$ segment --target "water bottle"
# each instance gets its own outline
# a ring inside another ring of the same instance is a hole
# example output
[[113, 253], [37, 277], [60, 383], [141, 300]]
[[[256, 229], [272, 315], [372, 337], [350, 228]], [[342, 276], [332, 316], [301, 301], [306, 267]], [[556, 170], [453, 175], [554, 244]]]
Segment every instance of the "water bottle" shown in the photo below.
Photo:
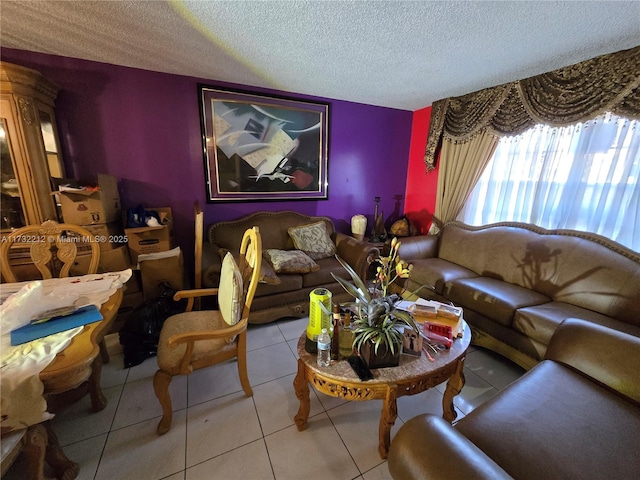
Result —
[[328, 333], [326, 328], [323, 328], [317, 340], [317, 362], [318, 366], [323, 367], [328, 367], [330, 364], [330, 356], [331, 338]]

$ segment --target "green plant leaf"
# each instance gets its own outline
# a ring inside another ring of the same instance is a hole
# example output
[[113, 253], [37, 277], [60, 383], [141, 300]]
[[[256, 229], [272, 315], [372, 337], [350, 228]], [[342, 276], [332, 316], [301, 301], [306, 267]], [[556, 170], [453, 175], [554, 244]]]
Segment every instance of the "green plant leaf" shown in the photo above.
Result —
[[344, 279], [336, 276], [332, 272], [332, 275], [337, 282], [342, 286], [344, 290], [355, 298], [363, 302], [367, 302], [367, 299], [358, 288]]
[[[368, 288], [349, 264], [336, 254], [335, 257], [343, 267], [349, 274], [357, 289], [361, 291], [361, 294], [365, 299], [368, 304], [371, 298], [368, 291]], [[338, 277], [332, 272], [331, 274], [333, 278], [344, 286], [344, 284], [340, 281], [340, 277]], [[359, 298], [355, 294], [354, 297]]]
[[395, 250], [386, 263], [388, 270], [385, 274], [386, 278], [392, 280], [382, 285], [383, 289], [377, 292], [383, 296], [372, 296], [365, 284], [351, 267], [336, 254], [336, 258], [352, 279], [353, 283], [332, 273], [332, 277], [357, 301], [348, 304], [357, 308], [358, 314], [353, 318], [354, 346], [359, 351], [367, 342], [371, 342], [373, 350], [377, 355], [381, 347], [388, 349], [390, 353], [395, 355], [403, 340], [403, 334], [397, 329], [403, 327], [410, 328], [416, 332], [419, 330], [410, 314], [405, 311], [396, 308], [395, 303], [400, 299], [398, 295], [385, 295], [387, 286], [395, 280], [395, 264], [400, 260]]

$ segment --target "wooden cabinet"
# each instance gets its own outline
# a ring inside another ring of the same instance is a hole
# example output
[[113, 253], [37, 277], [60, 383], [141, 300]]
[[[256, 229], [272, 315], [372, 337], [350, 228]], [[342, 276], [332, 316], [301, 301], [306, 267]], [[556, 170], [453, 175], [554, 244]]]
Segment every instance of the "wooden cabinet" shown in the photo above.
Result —
[[52, 178], [61, 178], [65, 177], [54, 114], [54, 102], [58, 92], [57, 88], [37, 71], [5, 62], [0, 62], [0, 124], [1, 210], [0, 227], [3, 232], [29, 224], [39, 224], [48, 219], [58, 220], [56, 203], [52, 194]]

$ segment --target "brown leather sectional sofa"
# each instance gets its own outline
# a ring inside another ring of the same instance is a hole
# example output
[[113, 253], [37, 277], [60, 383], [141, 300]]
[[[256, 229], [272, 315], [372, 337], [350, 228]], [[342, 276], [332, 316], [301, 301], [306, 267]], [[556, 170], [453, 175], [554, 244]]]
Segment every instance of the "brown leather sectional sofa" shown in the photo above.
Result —
[[388, 458], [389, 471], [395, 480], [468, 480], [472, 479], [561, 480], [626, 480], [640, 478], [640, 338], [584, 320], [567, 319], [557, 328], [546, 350], [546, 358], [523, 376], [451, 426], [439, 416], [424, 414], [411, 419], [402, 426], [392, 440]]
[[568, 230], [547, 230], [523, 223], [503, 223], [480, 227], [473, 227], [457, 222], [445, 224], [440, 235], [403, 238], [400, 250], [401, 257], [414, 265], [413, 271], [405, 286], [410, 292], [426, 285], [417, 293], [422, 297], [453, 303], [463, 307], [465, 319], [472, 327], [472, 342], [503, 354], [528, 370], [543, 359], [549, 343], [559, 324], [567, 318], [579, 318], [640, 337], [640, 254], [598, 235]]
[[[308, 216], [292, 211], [281, 211], [277, 212], [257, 212], [233, 221], [218, 222], [209, 226], [203, 248], [203, 287], [218, 287], [222, 256], [227, 251], [238, 252], [242, 235], [247, 228], [258, 225], [261, 236], [263, 252], [268, 249], [295, 250], [293, 241], [289, 234], [289, 228], [312, 224], [321, 221], [325, 223], [327, 231], [335, 245], [337, 254], [346, 261], [364, 278], [371, 261], [379, 251], [369, 244], [336, 231], [333, 222], [328, 217]], [[316, 272], [298, 273], [276, 273], [277, 281], [272, 283], [274, 272], [265, 275], [264, 282], [259, 284], [253, 301], [249, 319], [250, 323], [258, 324], [270, 322], [285, 317], [303, 317], [309, 314], [310, 292], [316, 288], [326, 288], [332, 292], [334, 302], [344, 302], [352, 299], [334, 279], [331, 272], [348, 279], [348, 274], [333, 256], [331, 257], [314, 260], [320, 268]]]

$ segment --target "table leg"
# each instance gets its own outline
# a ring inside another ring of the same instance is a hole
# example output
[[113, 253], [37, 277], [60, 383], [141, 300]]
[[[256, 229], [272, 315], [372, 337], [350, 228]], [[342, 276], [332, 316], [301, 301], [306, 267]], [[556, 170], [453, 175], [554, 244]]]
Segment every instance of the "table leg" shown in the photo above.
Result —
[[447, 386], [443, 398], [443, 418], [451, 424], [456, 419], [457, 415], [453, 402], [453, 398], [460, 393], [465, 383], [465, 379], [463, 371], [465, 357], [464, 356], [457, 362], [455, 371], [447, 383]]
[[45, 455], [47, 447], [47, 432], [45, 428], [41, 423], [28, 427], [25, 434], [24, 445], [21, 450], [26, 456], [27, 460], [26, 471], [26, 478], [33, 480], [44, 480], [44, 467]]
[[88, 380], [88, 387], [93, 411], [96, 412], [103, 410], [107, 406], [107, 401], [106, 397], [102, 391], [100, 383], [102, 364], [102, 359], [99, 354], [93, 361], [90, 376]]
[[382, 410], [379, 427], [379, 454], [382, 459], [386, 460], [390, 444], [390, 431], [394, 424], [397, 417], [397, 402], [396, 400], [397, 394], [395, 386], [390, 386], [387, 391]]
[[106, 364], [110, 362], [110, 358], [106, 344], [106, 342], [103, 337], [103, 339], [99, 342], [100, 353], [100, 357], [101, 356], [103, 364]]
[[76, 478], [79, 472], [79, 468], [78, 464], [70, 460], [64, 453], [59, 443], [57, 436], [54, 432], [50, 420], [44, 423], [47, 432], [48, 440], [45, 457], [46, 461], [54, 471], [56, 475], [56, 478], [64, 480], [72, 480]]
[[307, 427], [307, 421], [310, 410], [309, 385], [305, 377], [305, 369], [304, 362], [299, 359], [298, 362], [298, 371], [293, 383], [296, 395], [299, 400], [300, 404], [298, 412], [294, 418], [298, 431], [304, 431]]

